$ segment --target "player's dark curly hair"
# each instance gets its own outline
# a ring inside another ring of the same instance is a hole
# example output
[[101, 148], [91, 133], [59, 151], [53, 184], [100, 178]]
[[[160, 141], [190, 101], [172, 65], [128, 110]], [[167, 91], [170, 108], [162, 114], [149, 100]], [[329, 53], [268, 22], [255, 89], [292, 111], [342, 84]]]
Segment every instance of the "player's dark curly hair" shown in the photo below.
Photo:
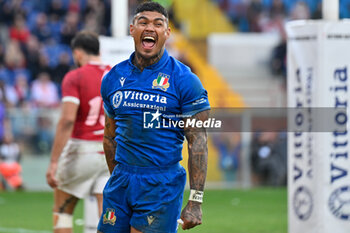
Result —
[[148, 11], [153, 11], [157, 12], [163, 15], [168, 19], [168, 13], [166, 9], [163, 6], [156, 2], [145, 2], [141, 4], [136, 8], [135, 15], [136, 15], [141, 12]]
[[96, 33], [89, 31], [84, 30], [79, 32], [78, 32], [72, 40], [71, 42], [71, 46], [72, 50], [76, 49], [80, 49], [84, 50], [87, 54], [94, 55], [99, 55], [100, 46], [98, 36]]

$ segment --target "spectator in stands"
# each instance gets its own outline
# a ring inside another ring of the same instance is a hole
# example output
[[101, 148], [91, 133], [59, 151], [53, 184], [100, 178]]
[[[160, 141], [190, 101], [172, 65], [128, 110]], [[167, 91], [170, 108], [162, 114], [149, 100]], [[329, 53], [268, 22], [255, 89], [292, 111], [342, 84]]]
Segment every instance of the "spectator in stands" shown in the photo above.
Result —
[[15, 17], [13, 25], [9, 29], [9, 33], [10, 39], [15, 40], [23, 44], [26, 44], [30, 36], [30, 32], [26, 25], [24, 16], [20, 14], [16, 14]]
[[65, 10], [63, 5], [62, 0], [52, 0], [49, 9], [48, 13], [50, 17], [50, 19], [55, 21], [57, 20], [61, 20], [65, 14]]
[[48, 22], [47, 15], [44, 13], [38, 13], [36, 17], [35, 24], [32, 30], [32, 34], [35, 35], [40, 42], [47, 43], [48, 41], [48, 40], [52, 39], [52, 36], [51, 29], [48, 24]]
[[37, 79], [32, 83], [31, 92], [31, 100], [34, 104], [36, 106], [40, 108], [57, 107], [59, 104], [59, 97], [58, 90], [55, 84], [51, 80], [50, 75], [44, 72], [39, 74]]
[[61, 85], [64, 75], [70, 70], [71, 66], [71, 60], [70, 55], [66, 52], [62, 52], [59, 57], [59, 61], [57, 66], [53, 69], [52, 81], [59, 86]]
[[260, 32], [262, 31], [261, 27], [261, 23], [260, 21], [262, 17], [263, 10], [263, 6], [261, 2], [261, 0], [251, 0], [249, 6], [248, 4], [246, 15], [249, 26], [249, 31], [252, 32]]
[[22, 168], [20, 164], [21, 152], [18, 144], [14, 140], [11, 132], [6, 132], [3, 139], [3, 143], [0, 146], [0, 176], [4, 177], [5, 184], [5, 188], [17, 190], [23, 190], [23, 182], [21, 174]]
[[[310, 18], [315, 19], [321, 19], [323, 18], [322, 13], [322, 2], [319, 2], [317, 5], [316, 10], [312, 13], [312, 17]], [[350, 8], [348, 5], [348, 9], [350, 10]]]
[[19, 107], [27, 104], [30, 100], [30, 91], [28, 81], [28, 79], [24, 74], [20, 73], [15, 77], [15, 90], [17, 95], [18, 101], [17, 106]]
[[40, 43], [37, 38], [36, 36], [31, 36], [29, 39], [24, 51], [25, 56], [26, 64], [30, 73], [31, 79], [33, 79], [39, 74], [40, 68], [40, 61], [39, 63], [40, 55]]
[[9, 108], [13, 107], [17, 105], [18, 101], [17, 95], [14, 87], [11, 85], [5, 82], [4, 80], [0, 79], [0, 100], [4, 103], [7, 108]]
[[223, 175], [223, 179], [227, 182], [232, 182], [236, 180], [236, 175], [239, 164], [239, 160], [241, 151], [241, 147], [240, 136], [238, 133], [222, 133], [218, 134], [214, 134], [212, 138], [215, 145], [218, 151], [219, 157], [219, 166], [221, 170]]
[[101, 33], [105, 33], [106, 36], [111, 36], [111, 31], [110, 27], [111, 23], [111, 1], [113, 0], [106, 0], [104, 1], [105, 5], [105, 11], [103, 25], [105, 27], [103, 27], [106, 31]]
[[50, 152], [50, 147], [51, 149], [54, 137], [54, 134], [52, 130], [53, 126], [53, 122], [51, 118], [47, 116], [43, 115], [44, 116], [38, 116], [37, 118], [36, 127], [37, 125], [36, 132], [37, 133], [35, 136], [36, 148], [35, 148], [37, 153], [40, 154], [46, 154]]
[[291, 20], [295, 20], [310, 19], [311, 14], [310, 11], [309, 7], [306, 3], [302, 1], [298, 1], [294, 7], [292, 8], [291, 15]]
[[93, 18], [96, 24], [97, 31], [95, 28], [94, 32], [99, 33], [97, 34], [101, 33], [105, 34], [106, 30], [103, 26], [104, 21], [105, 7], [104, 3], [100, 0], [87, 0], [87, 5], [84, 11], [83, 12], [83, 17], [85, 22], [88, 21], [88, 22], [92, 20], [89, 20], [89, 18]]
[[5, 49], [2, 43], [1, 42], [0, 40], [0, 69], [2, 68], [4, 64], [5, 50]]
[[98, 23], [98, 21], [97, 17], [94, 13], [90, 13], [90, 15], [87, 15], [84, 19], [84, 26], [83, 30], [86, 30], [94, 32], [98, 34], [100, 33], [101, 27]]
[[75, 13], [79, 13], [81, 9], [80, 5], [79, 0], [70, 0], [69, 2], [68, 11], [71, 12]]
[[61, 42], [69, 46], [72, 39], [79, 30], [79, 14], [75, 12], [68, 12], [68, 14], [66, 15], [64, 23], [61, 29]]
[[27, 14], [26, 10], [22, 6], [22, 0], [14, 0], [10, 1], [6, 1], [3, 5], [2, 3], [2, 8], [0, 12], [2, 14], [0, 14], [3, 21], [7, 26], [9, 26], [13, 23], [15, 16], [20, 14], [24, 16], [28, 15]]
[[262, 25], [262, 32], [266, 32], [280, 34], [284, 31], [284, 27], [285, 21], [287, 16], [285, 7], [282, 0], [273, 0], [271, 7], [268, 12], [267, 16], [269, 16], [265, 18], [265, 22]]
[[24, 55], [20, 47], [20, 45], [18, 41], [14, 40], [10, 40], [6, 47], [5, 56], [5, 63], [6, 67], [12, 70], [24, 68], [26, 64], [25, 56]]
[[[6, 105], [7, 107], [6, 101], [6, 97], [5, 97], [2, 95], [0, 95], [0, 142], [2, 142], [5, 132], [6, 127], [7, 129], [8, 120], [6, 118]], [[0, 90], [4, 88], [0, 86]]]
[[34, 74], [33, 73], [34, 80], [35, 78], [36, 80], [40, 73], [46, 73], [50, 75], [51, 76], [53, 71], [49, 64], [49, 58], [45, 53], [41, 52], [39, 55], [39, 66], [38, 73]]
[[257, 183], [261, 185], [275, 186], [286, 185], [287, 169], [287, 151], [286, 138], [284, 133], [270, 132], [261, 132], [263, 133], [258, 133], [254, 136], [252, 144], [252, 150], [251, 163], [254, 176]]

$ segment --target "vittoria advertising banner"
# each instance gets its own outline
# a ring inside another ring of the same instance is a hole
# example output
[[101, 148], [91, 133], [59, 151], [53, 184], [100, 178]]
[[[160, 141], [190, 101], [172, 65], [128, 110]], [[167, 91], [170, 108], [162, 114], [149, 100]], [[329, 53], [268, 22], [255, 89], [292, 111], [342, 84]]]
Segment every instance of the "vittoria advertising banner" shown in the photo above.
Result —
[[[288, 43], [287, 47], [288, 53], [287, 59], [288, 65], [288, 107], [294, 110], [288, 116], [289, 131], [288, 136], [288, 197], [289, 233], [298, 233], [302, 232], [315, 233], [345, 233], [350, 231], [350, 159], [348, 155], [350, 147], [349, 141], [350, 137], [348, 118], [349, 114], [348, 102], [350, 101], [349, 73], [350, 69], [350, 22], [342, 21], [337, 22], [317, 21], [295, 21], [287, 24]], [[322, 109], [328, 114], [317, 114]]]

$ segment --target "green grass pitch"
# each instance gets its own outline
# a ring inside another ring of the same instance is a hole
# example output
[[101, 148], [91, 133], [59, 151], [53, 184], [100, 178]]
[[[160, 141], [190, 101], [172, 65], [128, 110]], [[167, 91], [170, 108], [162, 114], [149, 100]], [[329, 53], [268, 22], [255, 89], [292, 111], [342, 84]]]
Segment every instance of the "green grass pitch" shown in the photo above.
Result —
[[[285, 188], [262, 188], [264, 189], [241, 190], [206, 190], [205, 193], [203, 207], [203, 224], [189, 231], [189, 232], [214, 233], [287, 233], [287, 192]], [[0, 233], [17, 233], [21, 232], [28, 233], [47, 233], [51, 232], [52, 217], [51, 213], [53, 197], [51, 192], [12, 192], [6, 193], [2, 192], [0, 195]], [[80, 202], [75, 213], [75, 220], [82, 219], [83, 213], [83, 206]], [[74, 224], [74, 233], [83, 233], [83, 226]], [[189, 193], [187, 190], [184, 195], [186, 201]], [[181, 228], [178, 232], [184, 232]]]

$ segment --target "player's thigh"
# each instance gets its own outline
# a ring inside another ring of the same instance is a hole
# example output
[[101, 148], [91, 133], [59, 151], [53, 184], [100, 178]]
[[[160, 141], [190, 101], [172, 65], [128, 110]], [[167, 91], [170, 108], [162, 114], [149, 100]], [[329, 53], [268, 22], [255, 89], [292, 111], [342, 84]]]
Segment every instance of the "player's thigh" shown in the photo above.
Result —
[[186, 171], [182, 168], [177, 170], [159, 174], [151, 174], [139, 175], [138, 178], [137, 186], [134, 187], [133, 194], [130, 198], [135, 205], [130, 223], [131, 226], [143, 232], [176, 232], [177, 224], [177, 220], [180, 216], [183, 193], [186, 180]]
[[104, 189], [103, 194], [103, 207], [101, 216], [98, 227], [98, 231], [105, 233], [130, 233], [130, 219], [132, 212], [128, 203], [128, 198], [129, 194], [128, 191], [130, 174], [126, 173], [120, 172], [116, 169], [112, 174]]
[[73, 214], [73, 212], [77, 203], [79, 200], [78, 198], [72, 195], [61, 190], [56, 188], [54, 191], [54, 207], [53, 211], [58, 213], [62, 213]]

